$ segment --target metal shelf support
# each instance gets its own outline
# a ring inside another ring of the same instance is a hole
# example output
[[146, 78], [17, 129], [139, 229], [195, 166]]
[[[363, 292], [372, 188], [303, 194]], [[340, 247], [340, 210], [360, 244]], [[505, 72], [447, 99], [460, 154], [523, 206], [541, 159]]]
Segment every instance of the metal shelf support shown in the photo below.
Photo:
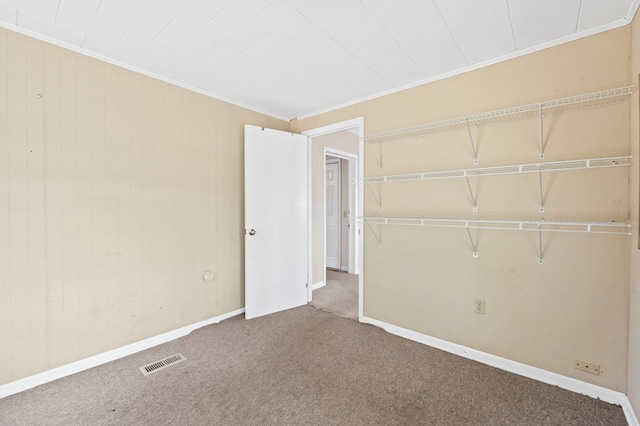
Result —
[[471, 198], [473, 205], [472, 210], [473, 212], [477, 212], [478, 210], [477, 203], [477, 199], [472, 190], [469, 179], [469, 177], [465, 172], [465, 177], [467, 185]]
[[538, 225], [538, 234], [539, 250], [538, 264], [543, 264], [543, 257], [542, 238], [542, 226], [540, 225]]
[[365, 223], [370, 231], [378, 242], [378, 245], [381, 249], [383, 246], [381, 236], [381, 231], [379, 236], [378, 232], [377, 234], [369, 222], [365, 222]]
[[538, 174], [539, 190], [540, 199], [539, 212], [542, 213], [544, 212], [544, 197], [542, 179], [542, 174], [543, 166], [539, 166]]
[[540, 149], [539, 158], [542, 159], [544, 158], [544, 146], [545, 148], [544, 139], [544, 117], [545, 115], [543, 111], [544, 105], [544, 103], [541, 103], [539, 109], [539, 113], [540, 135]]
[[477, 246], [476, 242], [474, 242], [473, 237], [472, 237], [468, 223], [467, 221], [465, 224], [465, 228], [471, 244], [473, 249], [473, 251], [472, 253], [474, 258], [476, 258], [478, 257]]
[[467, 118], [466, 122], [466, 126], [470, 142], [471, 147], [473, 154], [473, 164], [478, 164], [478, 156], [477, 147], [474, 141], [471, 131], [469, 123], [469, 121]]
[[[364, 145], [367, 145], [378, 167], [380, 172], [383, 172], [384, 170], [382, 163], [382, 156], [381, 152], [380, 153], [376, 153], [371, 143], [367, 143]], [[381, 151], [381, 147], [380, 145], [379, 150]]]
[[369, 182], [365, 182], [365, 185], [368, 189], [371, 195], [374, 199], [378, 207], [378, 210], [381, 211], [384, 209], [382, 207], [381, 196], [376, 195]]

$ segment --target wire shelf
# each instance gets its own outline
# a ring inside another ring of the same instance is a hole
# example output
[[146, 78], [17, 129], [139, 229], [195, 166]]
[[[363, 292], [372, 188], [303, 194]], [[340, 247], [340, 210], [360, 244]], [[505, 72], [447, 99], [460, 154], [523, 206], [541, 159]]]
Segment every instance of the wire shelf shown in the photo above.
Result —
[[472, 115], [412, 126], [364, 136], [363, 141], [373, 143], [382, 142], [386, 139], [411, 136], [418, 134], [426, 134], [457, 129], [473, 126], [492, 124], [508, 121], [529, 118], [534, 116], [585, 109], [620, 102], [620, 98], [633, 94], [633, 85], [584, 94], [503, 109]]
[[450, 228], [485, 229], [546, 232], [558, 232], [604, 234], [631, 235], [630, 230], [631, 225], [627, 223], [614, 221], [569, 221], [510, 219], [482, 219], [407, 217], [390, 217], [371, 216], [354, 218], [354, 222], [374, 225], [418, 226]]
[[608, 167], [629, 166], [631, 163], [632, 156], [621, 156], [619, 157], [612, 157], [537, 163], [476, 168], [413, 173], [367, 177], [363, 179], [363, 183], [381, 183], [436, 179], [443, 179], [513, 174], [540, 172], [561, 171]]

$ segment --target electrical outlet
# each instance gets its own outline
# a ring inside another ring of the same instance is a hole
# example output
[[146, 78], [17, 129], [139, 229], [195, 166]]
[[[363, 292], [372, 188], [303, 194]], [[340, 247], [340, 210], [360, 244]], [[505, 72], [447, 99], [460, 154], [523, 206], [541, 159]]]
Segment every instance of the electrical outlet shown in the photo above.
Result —
[[576, 360], [575, 367], [576, 369], [596, 375], [600, 375], [600, 365], [598, 364], [589, 363], [585, 361], [580, 360]]
[[476, 298], [475, 300], [474, 298], [474, 312], [478, 314], [485, 314], [486, 312], [485, 300]]

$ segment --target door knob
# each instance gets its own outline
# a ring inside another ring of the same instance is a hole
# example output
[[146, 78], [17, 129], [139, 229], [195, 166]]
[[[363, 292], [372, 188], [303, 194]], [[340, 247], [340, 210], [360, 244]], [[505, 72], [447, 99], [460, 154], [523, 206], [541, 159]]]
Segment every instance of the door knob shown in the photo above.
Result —
[[255, 229], [250, 229], [248, 232], [248, 234], [252, 236], [256, 234], [256, 233]]

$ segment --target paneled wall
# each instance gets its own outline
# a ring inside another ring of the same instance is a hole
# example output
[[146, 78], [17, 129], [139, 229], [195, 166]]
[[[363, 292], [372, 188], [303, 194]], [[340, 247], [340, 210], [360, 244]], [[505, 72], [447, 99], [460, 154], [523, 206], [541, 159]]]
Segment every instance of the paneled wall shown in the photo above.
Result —
[[[539, 265], [537, 232], [474, 230], [479, 256], [474, 259], [471, 244], [464, 229], [389, 226], [381, 228], [382, 246], [364, 226], [364, 316], [622, 392], [627, 390], [627, 359], [630, 235], [545, 234], [543, 238], [544, 264]], [[477, 113], [633, 84], [630, 74], [630, 27], [624, 27], [307, 119], [292, 122], [292, 131], [302, 131], [357, 117], [365, 116], [365, 135]], [[383, 213], [365, 190], [365, 213], [370, 215], [508, 219], [625, 220], [629, 219], [629, 167], [594, 171], [568, 171], [544, 175], [545, 212], [539, 213], [538, 175], [494, 176], [470, 181], [478, 200], [478, 213], [472, 212], [472, 202], [464, 179], [384, 184], [381, 194]], [[620, 104], [545, 117], [545, 161], [629, 155], [631, 97]], [[474, 168], [468, 133], [464, 130], [385, 143], [381, 151], [386, 174]], [[539, 123], [535, 118], [473, 129], [481, 167], [539, 162]], [[576, 358], [601, 365], [602, 373], [597, 376], [574, 369]], [[379, 175], [378, 166], [365, 148], [365, 176]], [[486, 315], [474, 314], [474, 298], [486, 299]]]
[[[243, 228], [243, 127], [244, 123], [287, 129], [287, 124], [0, 28], [0, 343], [0, 384], [8, 382], [244, 307], [242, 234]], [[210, 269], [217, 275], [213, 282], [204, 284], [201, 274]]]

